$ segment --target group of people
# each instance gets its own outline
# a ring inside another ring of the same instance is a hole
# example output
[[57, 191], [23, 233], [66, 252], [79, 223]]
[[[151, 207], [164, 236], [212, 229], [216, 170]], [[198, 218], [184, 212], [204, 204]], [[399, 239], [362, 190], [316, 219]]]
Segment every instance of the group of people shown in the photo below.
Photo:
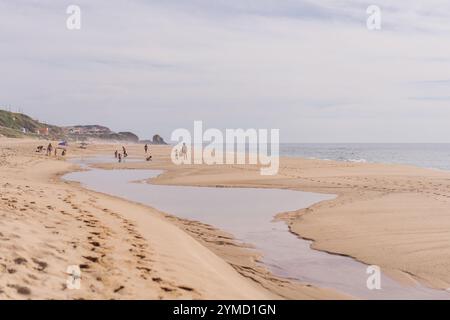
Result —
[[[46, 155], [49, 156], [51, 156], [53, 152], [55, 157], [56, 155], [57, 157], [57, 152], [59, 148], [58, 147], [54, 148], [52, 144], [53, 143], [49, 143], [46, 149]], [[44, 150], [44, 146], [41, 145], [37, 147], [36, 152], [40, 153], [41, 152]], [[61, 148], [62, 150], [61, 156], [65, 156], [67, 151], [66, 150], [65, 148]]]
[[[128, 157], [128, 154], [126, 149], [123, 145], [122, 148], [122, 153], [121, 153], [117, 150], [115, 150], [114, 154], [116, 159], [118, 159], [118, 162], [121, 163], [124, 159]], [[149, 149], [148, 144], [145, 144], [144, 149], [146, 156], [146, 161], [151, 161], [152, 159], [152, 155], [148, 155]]]
[[126, 149], [123, 145], [122, 147], [122, 151], [124, 152], [120, 153], [119, 154], [118, 150], [115, 150], [115, 158], [119, 160], [118, 161], [119, 163], [123, 161], [121, 160], [124, 159], [128, 157], [128, 154]]

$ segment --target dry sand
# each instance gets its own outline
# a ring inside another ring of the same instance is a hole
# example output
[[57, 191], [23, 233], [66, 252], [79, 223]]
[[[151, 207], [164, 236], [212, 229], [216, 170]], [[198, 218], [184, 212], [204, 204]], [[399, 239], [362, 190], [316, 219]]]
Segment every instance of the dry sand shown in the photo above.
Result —
[[[61, 157], [49, 157], [33, 152], [36, 146], [46, 142], [31, 140], [21, 140], [0, 138], [0, 175], [1, 179], [0, 214], [0, 299], [284, 299], [333, 299], [346, 297], [332, 291], [292, 282], [274, 277], [256, 262], [258, 257], [245, 248], [236, 244], [232, 237], [210, 226], [176, 218], [148, 207], [106, 195], [85, 190], [75, 183], [61, 181], [60, 175], [78, 168]], [[112, 155], [115, 145], [97, 145], [84, 150], [71, 147], [68, 153], [73, 156], [86, 156], [104, 153]], [[80, 265], [82, 273], [80, 290], [70, 290], [65, 283], [68, 278], [67, 266]], [[142, 164], [148, 166], [168, 166], [167, 159], [161, 156], [158, 161]], [[151, 148], [155, 155], [167, 153], [167, 147]], [[141, 152], [142, 146], [128, 146], [130, 154]]]

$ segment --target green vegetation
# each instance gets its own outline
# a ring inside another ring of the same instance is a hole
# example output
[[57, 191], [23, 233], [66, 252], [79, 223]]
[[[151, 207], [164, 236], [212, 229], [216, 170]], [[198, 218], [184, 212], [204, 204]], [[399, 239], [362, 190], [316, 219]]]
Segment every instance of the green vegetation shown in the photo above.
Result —
[[32, 119], [28, 116], [22, 114], [16, 113], [0, 110], [0, 126], [21, 131], [23, 127], [29, 131], [36, 132], [37, 129], [41, 127], [40, 123]]
[[0, 126], [0, 136], [4, 136], [10, 138], [16, 138], [23, 137], [24, 135], [24, 134], [17, 130], [12, 129]]
[[[33, 119], [29, 116], [21, 113], [15, 113], [3, 110], [0, 110], [0, 136], [4, 136], [12, 138], [27, 137], [37, 137], [58, 140], [64, 139], [74, 141], [83, 141], [91, 139], [95, 139], [111, 141], [126, 141], [138, 143], [140, 138], [132, 132], [121, 132], [117, 133], [112, 131], [106, 127], [98, 125], [81, 125], [66, 127], [61, 127], [45, 124]], [[160, 144], [166, 144], [159, 135], [154, 135], [153, 140], [147, 143]], [[42, 130], [41, 134], [37, 133], [40, 128]], [[48, 134], [44, 131], [48, 127]]]
[[[58, 127], [44, 124], [39, 122], [24, 114], [16, 113], [0, 110], [0, 134], [9, 137], [19, 137], [27, 135], [28, 136], [36, 136], [37, 129], [44, 128], [49, 128], [49, 135], [52, 137], [57, 137], [62, 135], [62, 129]], [[26, 133], [22, 132], [24, 128]]]

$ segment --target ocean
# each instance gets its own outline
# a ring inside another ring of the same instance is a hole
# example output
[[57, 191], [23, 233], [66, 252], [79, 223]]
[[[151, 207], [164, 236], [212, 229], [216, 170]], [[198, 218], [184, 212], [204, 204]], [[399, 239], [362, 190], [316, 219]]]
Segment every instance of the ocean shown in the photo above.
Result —
[[317, 159], [354, 162], [387, 163], [396, 164], [405, 164], [428, 168], [446, 170], [450, 170], [450, 144], [432, 143], [421, 144], [407, 143], [399, 143], [385, 144], [377, 143], [363, 144], [359, 143], [341, 144], [328, 144], [282, 143], [280, 146], [280, 156], [299, 157]]

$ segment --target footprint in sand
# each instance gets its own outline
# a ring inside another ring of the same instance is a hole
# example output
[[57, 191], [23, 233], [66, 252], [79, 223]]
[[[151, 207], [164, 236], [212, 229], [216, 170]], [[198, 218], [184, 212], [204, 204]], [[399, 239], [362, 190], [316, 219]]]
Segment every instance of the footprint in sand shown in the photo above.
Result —
[[19, 257], [15, 259], [14, 258], [14, 263], [18, 265], [23, 265], [27, 263], [27, 260], [25, 258]]
[[15, 287], [17, 291], [17, 293], [18, 293], [22, 295], [29, 295], [31, 294], [31, 290], [29, 288], [21, 286], [15, 286]]
[[99, 260], [98, 257], [88, 256], [84, 256], [82, 257], [94, 263], [98, 263]]
[[37, 270], [42, 272], [43, 271], [47, 268], [48, 264], [47, 263], [34, 258], [31, 260], [36, 264], [37, 264], [38, 267], [36, 268]]

